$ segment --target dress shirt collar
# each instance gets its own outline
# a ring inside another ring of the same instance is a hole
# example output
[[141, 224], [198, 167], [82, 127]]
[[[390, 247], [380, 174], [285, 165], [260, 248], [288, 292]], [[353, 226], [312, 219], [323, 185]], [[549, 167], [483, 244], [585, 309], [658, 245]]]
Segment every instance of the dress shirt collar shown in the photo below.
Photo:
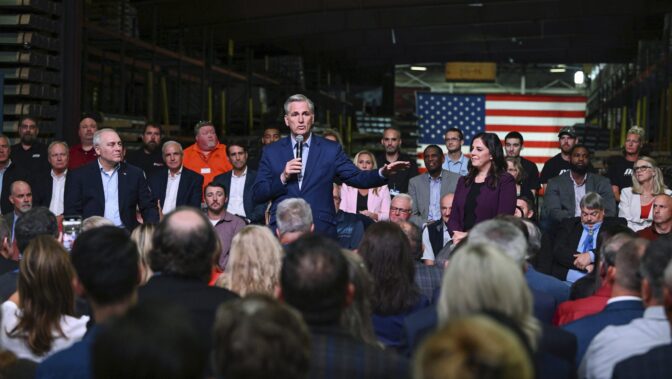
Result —
[[581, 185], [578, 185], [574, 179], [570, 170], [569, 175], [570, 179], [575, 187], [581, 187], [586, 185], [587, 181], [588, 173], [585, 174], [583, 178], [583, 181]]
[[647, 319], [666, 320], [667, 320], [664, 307], [662, 306], [650, 306], [645, 309], [643, 316], [643, 318]]
[[54, 179], [59, 179], [66, 176], [68, 170], [66, 169], [61, 175], [57, 175], [54, 171], [53, 169], [51, 170], [50, 171], [51, 177]]
[[[304, 140], [303, 144], [304, 146], [309, 148], [312, 140], [312, 131], [306, 140], [304, 136]], [[292, 143], [292, 147], [295, 148], [297, 142], [296, 141], [295, 136], [290, 133], [291, 143]]]
[[618, 296], [610, 298], [607, 302], [607, 304], [610, 304], [623, 301], [642, 301], [641, 297], [635, 296]]
[[[102, 172], [108, 173], [108, 171], [105, 171], [105, 170], [101, 163], [99, 159], [96, 160], [96, 161], [99, 167], [99, 170]], [[120, 166], [120, 163], [117, 163], [113, 168], [111, 171], [113, 172], [118, 170]]]
[[0, 173], [4, 172], [5, 171], [10, 167], [12, 163], [11, 159], [9, 159], [7, 164], [6, 164], [4, 168], [0, 168]]
[[168, 176], [170, 177], [174, 177], [181, 176], [182, 170], [183, 170], [183, 166], [181, 166], [179, 170], [174, 174], [172, 173], [170, 169], [168, 169]]
[[236, 173], [232, 170], [232, 177], [238, 178], [242, 178], [246, 177], [247, 171], [248, 171], [248, 167], [246, 166], [244, 171], [243, 172], [240, 176], [234, 174]]
[[441, 182], [442, 178], [442, 175], [437, 176], [439, 177], [433, 178], [428, 172], [427, 175], [430, 183], [433, 182]]

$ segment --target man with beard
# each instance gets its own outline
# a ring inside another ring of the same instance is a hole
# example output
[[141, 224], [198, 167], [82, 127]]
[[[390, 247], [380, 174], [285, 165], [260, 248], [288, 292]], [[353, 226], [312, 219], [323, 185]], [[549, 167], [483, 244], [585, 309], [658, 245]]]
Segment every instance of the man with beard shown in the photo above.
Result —
[[241, 144], [232, 143], [227, 146], [228, 158], [234, 169], [215, 177], [214, 181], [222, 183], [229, 192], [229, 197], [227, 207], [227, 211], [244, 219], [246, 223], [263, 224], [266, 205], [265, 203], [258, 204], [253, 201], [252, 196], [252, 186], [256, 180], [257, 172], [249, 168], [247, 164], [248, 158], [247, 148]]
[[399, 161], [406, 161], [410, 163], [410, 168], [402, 170], [389, 177], [387, 184], [392, 198], [400, 193], [407, 193], [410, 179], [418, 174], [418, 168], [415, 158], [401, 152], [402, 139], [400, 130], [389, 127], [384, 130], [381, 142], [384, 148], [384, 153], [380, 153], [376, 154], [377, 167], [382, 167], [388, 164]]
[[11, 193], [9, 199], [13, 207], [13, 212], [4, 214], [3, 216], [11, 231], [9, 240], [10, 244], [14, 242], [14, 233], [16, 222], [20, 217], [32, 208], [32, 191], [30, 186], [28, 183], [19, 180], [11, 184]]
[[95, 160], [97, 156], [96, 151], [94, 147], [93, 140], [94, 135], [98, 128], [99, 119], [97, 115], [85, 113], [80, 119], [78, 130], [78, 134], [80, 139], [80, 144], [72, 146], [69, 152], [70, 156], [68, 169], [72, 170], [84, 165]]
[[451, 128], [446, 131], [444, 138], [447, 150], [447, 152], [443, 166], [443, 169], [464, 176], [468, 175], [468, 168], [469, 160], [462, 152], [462, 147], [464, 139], [462, 131], [457, 128]]
[[441, 214], [440, 199], [445, 195], [449, 193], [454, 193], [459, 178], [458, 174], [442, 169], [444, 158], [443, 153], [440, 147], [436, 145], [429, 145], [424, 151], [424, 161], [427, 173], [418, 175], [410, 180], [409, 187], [409, 194], [413, 200], [412, 205], [412, 214], [419, 217], [422, 222], [418, 227], [422, 227], [424, 223], [437, 221], [442, 218]]
[[[578, 137], [573, 127], [563, 127], [560, 131], [558, 135], [561, 153], [559, 153], [545, 162], [540, 177], [540, 183], [546, 185], [550, 179], [561, 175], [570, 169], [570, 153], [574, 145], [578, 143]], [[594, 172], [592, 165], [588, 161], [588, 172]]]
[[18, 133], [21, 141], [12, 146], [11, 153], [12, 162], [16, 165], [18, 169], [31, 174], [39, 174], [49, 172], [49, 167], [47, 149], [46, 145], [38, 141], [37, 137], [39, 133], [39, 129], [37, 125], [37, 121], [34, 117], [28, 116], [22, 118], [19, 124]]
[[126, 162], [142, 169], [147, 177], [148, 177], [158, 169], [164, 167], [163, 157], [159, 146], [162, 134], [162, 130], [160, 126], [152, 123], [146, 123], [142, 137], [142, 147], [137, 150], [129, 150], [126, 156]]
[[580, 199], [589, 192], [596, 192], [601, 196], [606, 216], [616, 216], [616, 206], [610, 182], [607, 178], [588, 172], [590, 154], [587, 147], [580, 144], [575, 144], [570, 151], [570, 170], [556, 177], [549, 180], [545, 195], [544, 210], [544, 219], [547, 223], [545, 229], [550, 230], [551, 225], [556, 225], [564, 219], [581, 216]]
[[184, 150], [184, 166], [189, 169], [203, 176], [205, 185], [213, 181], [216, 176], [232, 170], [232, 166], [227, 158], [226, 149], [226, 145], [220, 143], [213, 123], [209, 121], [203, 121], [196, 124], [194, 128], [195, 138], [195, 143]]
[[219, 267], [223, 271], [228, 261], [228, 255], [233, 237], [245, 226], [245, 222], [239, 217], [227, 212], [225, 205], [227, 201], [226, 189], [221, 183], [213, 182], [206, 185], [204, 195], [207, 208], [207, 217], [215, 229], [221, 243], [221, 253], [219, 257]]

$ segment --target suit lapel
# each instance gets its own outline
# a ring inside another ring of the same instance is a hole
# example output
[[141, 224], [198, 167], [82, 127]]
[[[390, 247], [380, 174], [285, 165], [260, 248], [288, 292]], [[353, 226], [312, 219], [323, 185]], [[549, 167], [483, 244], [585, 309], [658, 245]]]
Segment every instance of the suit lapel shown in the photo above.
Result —
[[183, 198], [185, 197], [188, 189], [188, 186], [192, 184], [191, 179], [188, 174], [183, 167], [182, 173], [181, 171], [179, 182], [177, 196], [176, 200], [176, 204], [184, 204], [185, 202]]
[[306, 166], [302, 183], [302, 189], [307, 187], [309, 181], [313, 176], [318, 175], [314, 171], [316, 167], [317, 163], [321, 159], [320, 154], [321, 156], [320, 142], [319, 138], [313, 134], [311, 138], [311, 144], [309, 147], [308, 161], [305, 162]]
[[105, 205], [105, 195], [103, 185], [103, 181], [101, 176], [101, 172], [97, 160], [91, 165], [91, 177], [94, 178], [91, 182], [94, 187], [93, 192], [94, 195], [99, 202], [101, 208], [104, 213]]
[[430, 188], [429, 175], [424, 173], [421, 178], [422, 184], [419, 189], [421, 190], [418, 194], [418, 200], [420, 204], [418, 204], [418, 209], [429, 211], [430, 192]]
[[120, 217], [123, 219], [122, 213], [126, 206], [125, 202], [127, 199], [126, 193], [129, 186], [127, 175], [126, 166], [125, 164], [121, 163], [117, 173], [118, 175], [118, 200]]

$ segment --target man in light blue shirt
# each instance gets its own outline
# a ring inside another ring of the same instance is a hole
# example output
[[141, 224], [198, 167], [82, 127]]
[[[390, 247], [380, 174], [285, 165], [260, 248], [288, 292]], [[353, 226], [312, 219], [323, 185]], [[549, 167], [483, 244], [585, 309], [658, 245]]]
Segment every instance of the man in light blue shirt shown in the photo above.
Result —
[[442, 168], [445, 170], [458, 174], [462, 176], [466, 176], [468, 172], [468, 167], [469, 159], [463, 155], [462, 151], [463, 139], [463, 135], [462, 131], [456, 128], [451, 128], [446, 131], [445, 138], [446, 147], [448, 152], [446, 155]]

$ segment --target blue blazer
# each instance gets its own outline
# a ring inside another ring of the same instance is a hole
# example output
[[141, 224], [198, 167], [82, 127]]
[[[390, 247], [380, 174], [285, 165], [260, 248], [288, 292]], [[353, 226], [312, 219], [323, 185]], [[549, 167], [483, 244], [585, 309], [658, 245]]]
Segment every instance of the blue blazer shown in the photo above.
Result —
[[[253, 191], [252, 188], [257, 176], [257, 172], [248, 167], [245, 180], [243, 192], [243, 205], [247, 219], [248, 219], [254, 224], [264, 224], [264, 217], [267, 204], [265, 203], [255, 203], [252, 195]], [[216, 176], [213, 181], [224, 185], [228, 196], [230, 199], [231, 177], [232, 179], [233, 170]]]
[[[83, 219], [96, 215], [104, 217], [105, 201], [102, 181], [97, 159], [74, 170], [69, 170], [66, 179], [64, 195], [64, 215], [81, 215]], [[118, 189], [120, 218], [126, 228], [132, 231], [138, 224], [136, 217], [136, 207], [138, 207], [145, 223], [159, 223], [158, 209], [151, 191], [148, 185], [142, 170], [136, 167], [122, 162], [118, 172]]]
[[279, 203], [288, 198], [303, 198], [311, 207], [315, 231], [336, 238], [337, 234], [333, 198], [333, 181], [336, 176], [347, 184], [357, 188], [374, 188], [385, 184], [386, 180], [378, 175], [378, 170], [362, 171], [357, 168], [343, 151], [339, 144], [312, 134], [304, 177], [300, 189], [296, 176], [290, 177], [286, 185], [281, 182], [280, 177], [285, 168], [287, 162], [293, 159], [294, 155], [290, 137], [285, 137], [277, 142], [264, 147], [256, 180], [253, 186], [253, 199], [257, 204], [272, 201], [270, 226], [275, 228], [276, 222], [275, 212]]
[[[201, 205], [202, 193], [203, 177], [199, 174], [183, 166], [177, 194], [176, 206], [189, 206], [200, 209]], [[151, 173], [147, 180], [155, 199], [159, 200], [162, 208], [164, 204], [167, 186], [168, 174], [168, 168], [160, 168]]]
[[624, 300], [609, 304], [599, 313], [587, 316], [565, 325], [563, 329], [572, 333], [576, 336], [578, 345], [576, 359], [577, 368], [581, 362], [590, 343], [594, 337], [606, 327], [612, 325], [623, 325], [627, 324], [634, 319], [643, 317], [644, 308], [641, 300]]

